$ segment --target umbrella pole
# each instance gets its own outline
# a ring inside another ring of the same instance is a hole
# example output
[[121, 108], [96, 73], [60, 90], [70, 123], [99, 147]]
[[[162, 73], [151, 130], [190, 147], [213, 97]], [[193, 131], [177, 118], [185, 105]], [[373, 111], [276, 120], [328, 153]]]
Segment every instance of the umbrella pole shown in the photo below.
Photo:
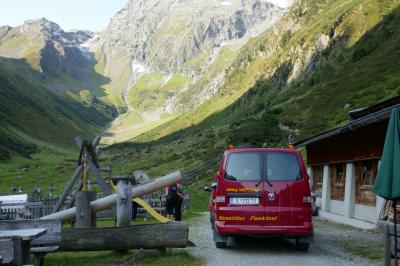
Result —
[[395, 252], [394, 259], [394, 265], [397, 266], [398, 266], [397, 248], [397, 220], [396, 213], [397, 215], [396, 202], [398, 200], [394, 199], [393, 201], [394, 207], [394, 254]]

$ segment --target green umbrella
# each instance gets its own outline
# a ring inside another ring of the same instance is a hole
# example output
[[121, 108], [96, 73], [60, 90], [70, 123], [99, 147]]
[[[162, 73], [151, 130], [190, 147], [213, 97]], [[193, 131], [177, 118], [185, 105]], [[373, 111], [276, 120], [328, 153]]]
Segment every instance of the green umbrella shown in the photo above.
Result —
[[387, 130], [384, 148], [379, 169], [374, 185], [373, 189], [374, 193], [386, 199], [391, 200], [395, 199], [400, 198], [400, 122], [397, 108], [394, 108], [391, 113], [391, 115]]
[[395, 265], [397, 265], [397, 232], [396, 209], [396, 201], [400, 196], [400, 122], [397, 108], [393, 108], [387, 130], [384, 148], [378, 173], [373, 188], [374, 193], [388, 200], [393, 200], [394, 210], [394, 219], [395, 251]]

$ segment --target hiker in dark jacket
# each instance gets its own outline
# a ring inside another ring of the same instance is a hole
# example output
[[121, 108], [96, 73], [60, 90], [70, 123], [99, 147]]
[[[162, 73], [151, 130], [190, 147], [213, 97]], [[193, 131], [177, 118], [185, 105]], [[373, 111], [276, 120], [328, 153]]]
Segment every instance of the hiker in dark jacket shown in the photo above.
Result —
[[166, 197], [166, 206], [167, 218], [172, 219], [175, 217], [175, 221], [181, 221], [181, 211], [183, 200], [183, 194], [181, 186], [179, 183], [166, 187], [166, 192], [164, 196]]

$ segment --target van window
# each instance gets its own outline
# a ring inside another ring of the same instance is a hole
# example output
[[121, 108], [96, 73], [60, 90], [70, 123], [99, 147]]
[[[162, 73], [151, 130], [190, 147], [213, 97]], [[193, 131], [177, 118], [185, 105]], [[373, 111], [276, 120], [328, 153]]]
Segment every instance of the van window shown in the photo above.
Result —
[[260, 162], [261, 154], [257, 152], [245, 152], [241, 153], [231, 153], [228, 157], [227, 164], [225, 172], [225, 179], [235, 181], [256, 181], [261, 180]]
[[293, 181], [301, 179], [301, 173], [297, 157], [295, 154], [282, 152], [271, 152], [266, 154], [266, 158], [263, 163], [265, 164], [264, 169], [266, 169], [266, 176], [268, 180], [275, 181]]

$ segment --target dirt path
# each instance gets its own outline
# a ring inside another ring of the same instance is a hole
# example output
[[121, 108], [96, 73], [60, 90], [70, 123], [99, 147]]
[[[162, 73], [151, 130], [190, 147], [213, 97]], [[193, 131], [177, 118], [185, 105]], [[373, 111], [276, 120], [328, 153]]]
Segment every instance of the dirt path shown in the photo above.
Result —
[[[228, 244], [230, 248], [224, 249], [216, 249], [212, 237], [212, 233], [208, 218], [209, 213], [204, 213], [201, 217], [191, 222], [189, 239], [197, 246], [189, 250], [193, 255], [201, 257], [205, 259], [207, 265], [305, 265], [321, 265], [325, 266], [336, 265], [380, 265], [381, 260], [371, 261], [362, 258], [345, 251], [347, 244], [358, 247], [363, 244], [376, 246], [380, 246], [381, 240], [378, 234], [363, 231], [335, 224], [328, 223], [317, 218], [314, 220], [315, 228], [315, 244], [311, 245], [310, 251], [307, 253], [301, 252], [295, 249], [294, 241], [270, 238], [271, 239], [253, 238], [230, 238]], [[354, 240], [355, 245], [352, 244]]]

